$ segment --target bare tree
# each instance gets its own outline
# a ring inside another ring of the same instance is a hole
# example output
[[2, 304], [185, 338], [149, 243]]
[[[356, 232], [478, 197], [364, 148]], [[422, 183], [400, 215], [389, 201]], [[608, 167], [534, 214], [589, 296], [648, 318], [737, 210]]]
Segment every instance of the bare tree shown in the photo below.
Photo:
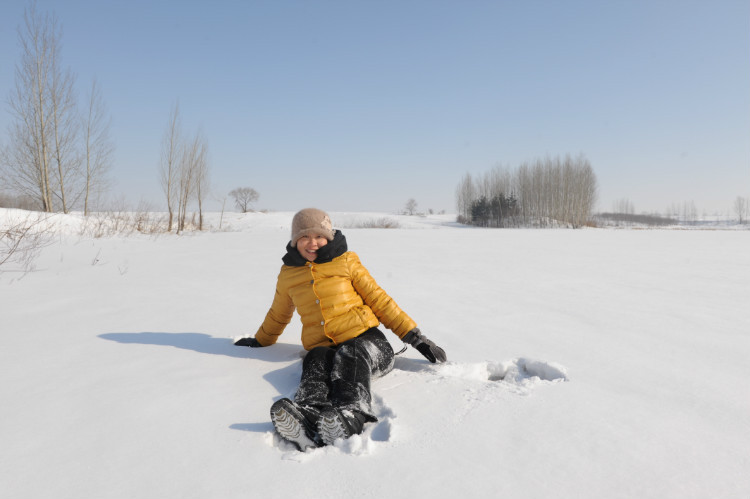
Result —
[[613, 213], [632, 215], [635, 214], [635, 210], [634, 205], [629, 199], [623, 198], [617, 200], [613, 202]]
[[747, 200], [739, 195], [735, 200], [733, 205], [734, 211], [737, 216], [739, 224], [743, 224], [747, 216], [748, 211], [748, 207]]
[[83, 127], [84, 131], [85, 173], [84, 206], [84, 214], [88, 216], [91, 202], [91, 196], [95, 193], [100, 192], [106, 188], [106, 181], [105, 177], [110, 167], [110, 160], [114, 147], [109, 138], [109, 129], [111, 121], [107, 114], [100, 88], [94, 79], [88, 98], [87, 112]]
[[166, 198], [169, 218], [167, 230], [171, 231], [173, 226], [174, 212], [178, 187], [177, 185], [182, 153], [181, 122], [179, 112], [179, 104], [175, 104], [171, 111], [168, 124], [163, 136], [162, 141], [160, 172], [160, 182]]
[[202, 133], [198, 131], [189, 143], [182, 136], [179, 104], [175, 104], [171, 111], [167, 127], [162, 138], [162, 143], [160, 167], [160, 181], [167, 200], [168, 216], [168, 223], [167, 230], [171, 231], [175, 223], [175, 211], [177, 233], [181, 232], [186, 228], [188, 207], [193, 200], [197, 200], [199, 215], [199, 228], [203, 229], [203, 203], [209, 189], [209, 178], [207, 152], [207, 143]]
[[568, 179], [566, 185], [571, 193], [569, 219], [574, 227], [582, 227], [589, 221], [598, 197], [598, 185], [595, 173], [589, 161], [581, 154], [578, 158], [571, 160], [568, 168], [566, 168], [566, 175]]
[[672, 202], [667, 208], [666, 211], [666, 216], [669, 217], [676, 219], [680, 218], [681, 209], [679, 203]]
[[466, 223], [471, 221], [471, 210], [472, 204], [477, 197], [474, 191], [474, 182], [470, 173], [466, 173], [456, 189], [456, 205], [458, 212], [460, 223]]
[[229, 194], [235, 201], [235, 205], [240, 209], [242, 213], [246, 213], [250, 210], [250, 206], [259, 199], [259, 193], [252, 188], [248, 187], [240, 187], [242, 188], [237, 188], [229, 192]]
[[199, 131], [190, 143], [186, 144], [181, 160], [179, 173], [178, 216], [178, 232], [184, 231], [188, 204], [193, 198], [197, 199], [199, 210], [199, 227], [202, 231], [202, 205], [208, 190], [207, 146], [204, 138]]
[[49, 212], [59, 209], [67, 213], [81, 196], [80, 155], [77, 141], [80, 128], [78, 119], [74, 87], [75, 78], [70, 70], [63, 70], [61, 62], [61, 30], [54, 15], [39, 15], [33, 3], [24, 13], [24, 25], [18, 29], [18, 37], [21, 48], [21, 56], [15, 70], [15, 86], [8, 101], [13, 118], [9, 130], [9, 143], [1, 155], [6, 181], [13, 190], [22, 195], [32, 195], [39, 200], [40, 209]]
[[61, 30], [54, 15], [39, 15], [33, 2], [24, 15], [24, 25], [19, 28], [18, 36], [21, 48], [21, 56], [15, 70], [15, 87], [8, 100], [13, 120], [8, 130], [9, 143], [0, 156], [0, 163], [7, 186], [23, 198], [31, 196], [38, 200], [39, 209], [49, 212], [59, 210], [67, 212], [80, 204], [83, 198], [84, 212], [88, 213], [92, 185], [106, 165], [111, 146], [106, 137], [108, 125], [103, 118], [103, 103], [95, 83], [89, 100], [88, 119], [79, 112], [75, 89], [75, 75], [68, 69], [63, 69], [61, 55]]
[[59, 34], [55, 17], [38, 15], [33, 3], [30, 8], [25, 11], [23, 28], [19, 28], [18, 37], [22, 49], [20, 61], [16, 64], [15, 77], [15, 87], [9, 98], [9, 106], [14, 119], [9, 132], [10, 142], [3, 155], [3, 161], [6, 179], [14, 189], [24, 194], [33, 195], [39, 200], [42, 211], [53, 212], [52, 191], [50, 169], [52, 145], [52, 126], [50, 122], [51, 107], [50, 84], [54, 60], [59, 49]]
[[178, 235], [184, 230], [185, 226], [188, 204], [194, 194], [196, 172], [194, 167], [195, 155], [194, 143], [185, 145], [181, 158], [178, 175], [178, 182], [177, 205], [178, 209], [177, 230]]
[[210, 172], [208, 160], [207, 145], [204, 137], [201, 136], [200, 154], [197, 159], [196, 172], [197, 170], [196, 183], [196, 199], [198, 204], [199, 220], [199, 230], [204, 230], [203, 205], [204, 201], [210, 190], [210, 183], [209, 174]]
[[473, 190], [473, 182], [471, 174], [467, 172], [462, 179], [456, 189], [456, 206], [460, 223], [470, 221], [471, 211], [471, 204], [475, 197]]
[[222, 204], [219, 225], [219, 230], [223, 229], [222, 228], [224, 214], [227, 196], [226, 195], [222, 197], [224, 198], [216, 198], [217, 200], [221, 200]]
[[691, 200], [683, 203], [682, 208], [682, 215], [681, 215], [683, 222], [693, 225], [697, 222], [697, 209], [695, 203]]
[[405, 208], [405, 210], [408, 215], [414, 215], [416, 211], [417, 207], [417, 202], [414, 198], [410, 198], [406, 203]]
[[59, 53], [55, 50], [52, 62], [52, 69], [50, 85], [51, 119], [53, 140], [52, 154], [54, 167], [52, 171], [55, 178], [55, 188], [53, 192], [63, 212], [68, 213], [71, 207], [77, 200], [81, 193], [80, 185], [76, 185], [80, 178], [80, 159], [76, 146], [77, 136], [80, 128], [77, 112], [74, 88], [75, 78], [69, 69], [63, 72], [59, 65]]

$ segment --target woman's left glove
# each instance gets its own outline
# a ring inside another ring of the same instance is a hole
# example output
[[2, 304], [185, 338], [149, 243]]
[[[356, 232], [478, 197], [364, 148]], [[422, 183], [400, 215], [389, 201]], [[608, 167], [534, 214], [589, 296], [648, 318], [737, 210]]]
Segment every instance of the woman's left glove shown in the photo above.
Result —
[[234, 345], [239, 346], [245, 346], [255, 348], [260, 347], [264, 347], [258, 341], [258, 340], [253, 337], [248, 337], [250, 338], [242, 338], [234, 343]]
[[420, 328], [415, 328], [406, 334], [402, 339], [404, 342], [409, 344], [415, 348], [426, 358], [432, 363], [441, 362], [445, 362], [447, 358], [444, 350], [438, 346], [421, 333]]

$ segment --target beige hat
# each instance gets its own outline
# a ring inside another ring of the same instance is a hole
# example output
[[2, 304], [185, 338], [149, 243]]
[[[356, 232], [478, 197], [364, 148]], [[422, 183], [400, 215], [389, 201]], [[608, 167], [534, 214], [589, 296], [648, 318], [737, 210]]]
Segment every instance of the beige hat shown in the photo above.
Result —
[[327, 213], [321, 210], [313, 208], [307, 208], [296, 213], [292, 221], [291, 240], [291, 245], [296, 246], [297, 241], [302, 237], [308, 235], [318, 235], [324, 237], [329, 241], [333, 241], [334, 231], [331, 220]]

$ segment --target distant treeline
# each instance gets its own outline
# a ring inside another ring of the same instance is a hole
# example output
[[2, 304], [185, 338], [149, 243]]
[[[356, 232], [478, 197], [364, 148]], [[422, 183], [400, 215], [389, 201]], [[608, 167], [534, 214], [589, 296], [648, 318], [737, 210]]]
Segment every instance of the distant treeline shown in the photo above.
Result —
[[583, 156], [573, 158], [567, 156], [563, 159], [558, 157], [542, 159], [522, 164], [514, 170], [502, 167], [496, 167], [483, 175], [476, 178], [467, 173], [458, 186], [456, 193], [458, 216], [460, 222], [483, 227], [545, 226], [558, 224], [581, 227], [589, 221], [596, 201], [598, 188], [596, 176], [588, 160]]
[[674, 218], [644, 214], [640, 215], [629, 213], [601, 213], [594, 216], [598, 221], [602, 221], [620, 223], [625, 223], [654, 226], [662, 226], [675, 225], [680, 224], [678, 220]]

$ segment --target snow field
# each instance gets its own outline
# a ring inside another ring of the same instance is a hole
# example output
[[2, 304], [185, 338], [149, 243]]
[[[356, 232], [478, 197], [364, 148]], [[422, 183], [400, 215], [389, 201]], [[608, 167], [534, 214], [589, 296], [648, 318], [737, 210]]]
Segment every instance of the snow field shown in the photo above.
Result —
[[[347, 442], [301, 454], [276, 438], [267, 412], [275, 399], [293, 394], [301, 371], [298, 318], [294, 318], [278, 345], [262, 349], [233, 347], [232, 338], [254, 333], [270, 305], [292, 214], [224, 214], [231, 231], [175, 236], [135, 236], [94, 239], [77, 236], [75, 216], [63, 217], [66, 230], [41, 252], [35, 271], [23, 276], [7, 272], [0, 275], [0, 443], [0, 481], [4, 495], [16, 498], [181, 498], [286, 497], [304, 490], [307, 497], [552, 497], [729, 498], [749, 496], [750, 444], [750, 315], [746, 306], [750, 279], [750, 231], [487, 230], [456, 227], [447, 216], [408, 220], [398, 229], [344, 229], [349, 245], [380, 284], [448, 354], [448, 364], [432, 366], [412, 348], [397, 358], [395, 371], [373, 383], [374, 403], [380, 421]], [[397, 350], [401, 341], [387, 332]]]

